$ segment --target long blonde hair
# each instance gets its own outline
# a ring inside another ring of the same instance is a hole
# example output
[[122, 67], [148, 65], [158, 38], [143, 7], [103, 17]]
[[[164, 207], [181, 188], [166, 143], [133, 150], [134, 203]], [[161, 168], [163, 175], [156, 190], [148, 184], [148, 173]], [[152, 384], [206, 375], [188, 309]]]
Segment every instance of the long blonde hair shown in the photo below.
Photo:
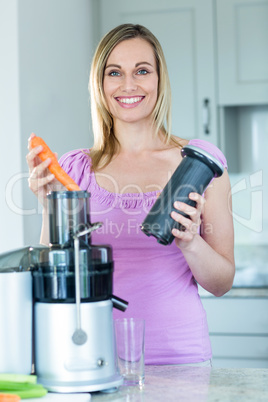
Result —
[[95, 52], [92, 63], [89, 82], [89, 88], [91, 100], [91, 106], [92, 122], [94, 138], [94, 144], [90, 152], [90, 156], [92, 161], [92, 168], [94, 171], [98, 167], [103, 167], [107, 165], [118, 150], [120, 146], [113, 129], [113, 119], [108, 109], [103, 89], [103, 85], [104, 73], [108, 57], [117, 44], [123, 41], [135, 38], [141, 38], [147, 41], [152, 47], [154, 51], [156, 61], [158, 77], [158, 97], [153, 113], [156, 134], [160, 129], [167, 141], [171, 140], [176, 143], [171, 136], [171, 91], [167, 67], [162, 47], [157, 39], [148, 29], [141, 25], [128, 23], [117, 26], [105, 35], [100, 42]]

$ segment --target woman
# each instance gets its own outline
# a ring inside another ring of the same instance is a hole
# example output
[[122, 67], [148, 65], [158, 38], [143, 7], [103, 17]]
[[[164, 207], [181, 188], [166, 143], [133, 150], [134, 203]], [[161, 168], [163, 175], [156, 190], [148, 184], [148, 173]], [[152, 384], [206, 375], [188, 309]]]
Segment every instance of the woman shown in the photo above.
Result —
[[[115, 317], [124, 316], [145, 318], [146, 322], [145, 355], [146, 364], [210, 364], [211, 352], [206, 316], [199, 296], [196, 282], [216, 296], [221, 296], [231, 288], [234, 276], [233, 235], [233, 226], [229, 200], [230, 185], [226, 169], [221, 177], [212, 181], [203, 196], [193, 192], [188, 196], [197, 203], [195, 208], [181, 202], [174, 204], [175, 209], [189, 215], [188, 219], [176, 212], [172, 212], [172, 218], [186, 227], [185, 231], [171, 230], [176, 239], [169, 247], [158, 244], [155, 238], [146, 236], [140, 231], [140, 226], [151, 207], [181, 160], [181, 147], [188, 144], [198, 146], [213, 154], [227, 168], [226, 161], [221, 151], [210, 143], [200, 140], [187, 140], [172, 136], [170, 130], [171, 95], [167, 69], [161, 46], [152, 33], [140, 25], [124, 24], [110, 31], [101, 41], [96, 51], [91, 68], [90, 83], [94, 144], [92, 150], [75, 150], [63, 156], [60, 161], [63, 167], [82, 189], [91, 192], [90, 206], [92, 221], [103, 221], [103, 226], [91, 235], [93, 244], [112, 244], [114, 256], [114, 292], [129, 301], [129, 307], [125, 313], [114, 311]], [[41, 242], [48, 244], [47, 213], [44, 197], [49, 187], [55, 189], [57, 184], [47, 168], [50, 161], [41, 163], [38, 157], [41, 147], [30, 150], [27, 158], [30, 171], [29, 186], [44, 204], [44, 215]]]

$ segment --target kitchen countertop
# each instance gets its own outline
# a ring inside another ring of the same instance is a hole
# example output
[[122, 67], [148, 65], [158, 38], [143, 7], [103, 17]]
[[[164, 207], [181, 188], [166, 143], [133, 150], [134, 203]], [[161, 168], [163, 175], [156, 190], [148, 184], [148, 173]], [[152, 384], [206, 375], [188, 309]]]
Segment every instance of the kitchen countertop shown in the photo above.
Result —
[[220, 368], [198, 367], [167, 365], [160, 366], [145, 366], [145, 384], [142, 390], [135, 386], [131, 387], [121, 386], [116, 392], [110, 393], [101, 392], [68, 394], [50, 393], [41, 398], [25, 399], [25, 401], [34, 402], [110, 402], [201, 402], [257, 402], [268, 401], [268, 369], [244, 368]]
[[100, 392], [91, 394], [91, 402], [109, 401], [118, 402], [161, 402], [165, 401], [209, 402], [224, 401], [229, 402], [252, 401], [268, 401], [268, 369], [235, 369], [198, 367], [180, 366], [146, 366], [145, 371], [145, 384], [142, 390], [137, 387], [127, 387], [121, 386], [117, 392], [110, 394]]
[[[221, 297], [222, 298], [268, 298], [268, 287], [262, 287], [264, 288], [259, 287], [253, 288], [255, 287], [245, 287], [247, 288], [239, 287], [233, 287], [231, 290]], [[198, 284], [198, 291], [201, 298], [216, 298], [216, 296], [215, 296], [204, 289], [200, 286]]]

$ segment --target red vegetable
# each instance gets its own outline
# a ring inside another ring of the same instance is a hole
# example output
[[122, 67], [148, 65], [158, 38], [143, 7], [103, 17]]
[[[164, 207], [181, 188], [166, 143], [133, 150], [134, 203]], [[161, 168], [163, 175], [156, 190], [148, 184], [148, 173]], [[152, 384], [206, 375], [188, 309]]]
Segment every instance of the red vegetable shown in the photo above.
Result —
[[18, 402], [22, 399], [17, 395], [11, 394], [0, 393], [0, 402]]
[[62, 184], [70, 191], [81, 191], [80, 187], [76, 184], [74, 180], [65, 172], [59, 164], [55, 155], [48, 146], [42, 138], [37, 136], [33, 136], [30, 140], [30, 148], [34, 148], [41, 145], [43, 148], [41, 152], [38, 155], [42, 161], [44, 161], [49, 158], [51, 159], [51, 162], [48, 168], [52, 174], [54, 174], [55, 178]]

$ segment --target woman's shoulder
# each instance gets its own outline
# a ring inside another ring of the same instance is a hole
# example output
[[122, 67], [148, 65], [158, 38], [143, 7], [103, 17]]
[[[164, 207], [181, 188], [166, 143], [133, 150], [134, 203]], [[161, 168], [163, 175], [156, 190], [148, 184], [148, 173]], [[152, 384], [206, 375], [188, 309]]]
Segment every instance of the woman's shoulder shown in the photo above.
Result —
[[223, 153], [217, 146], [210, 142], [205, 140], [199, 139], [191, 139], [190, 141], [189, 139], [188, 145], [191, 145], [196, 146], [204, 150], [209, 153], [222, 163], [222, 164], [226, 169], [227, 167], [227, 161], [225, 156]]
[[82, 165], [87, 164], [91, 165], [90, 150], [91, 149], [75, 149], [64, 154], [60, 157], [59, 162], [63, 168], [63, 165], [74, 165], [72, 164], [78, 165]]
[[83, 189], [83, 182], [85, 181], [88, 183], [91, 172], [91, 166], [90, 149], [77, 149], [68, 152], [61, 156], [59, 163], [66, 173]]

